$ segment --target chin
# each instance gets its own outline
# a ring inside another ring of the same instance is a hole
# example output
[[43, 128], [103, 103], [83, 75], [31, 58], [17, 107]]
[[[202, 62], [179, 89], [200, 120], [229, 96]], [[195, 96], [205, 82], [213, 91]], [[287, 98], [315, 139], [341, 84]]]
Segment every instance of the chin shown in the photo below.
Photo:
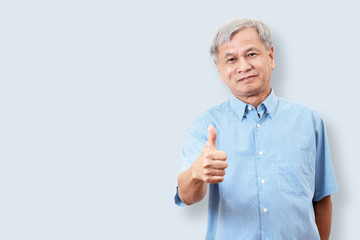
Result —
[[245, 89], [240, 89], [242, 90], [238, 92], [245, 96], [249, 96], [258, 94], [260, 91], [260, 89], [256, 88], [249, 88]]

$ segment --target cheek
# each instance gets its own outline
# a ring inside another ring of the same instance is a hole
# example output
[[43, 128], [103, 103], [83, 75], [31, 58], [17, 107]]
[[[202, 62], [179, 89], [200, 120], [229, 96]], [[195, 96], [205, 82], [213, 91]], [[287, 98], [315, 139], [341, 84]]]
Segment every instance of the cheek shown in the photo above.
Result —
[[272, 68], [272, 66], [270, 62], [260, 62], [262, 63], [258, 63], [253, 65], [254, 67], [260, 75], [267, 75], [271, 72]]
[[228, 77], [229, 78], [230, 78], [236, 75], [237, 73], [237, 68], [235, 67], [229, 67], [227, 70], [226, 74]]
[[229, 68], [223, 68], [220, 74], [223, 81], [225, 81], [231, 79], [231, 77], [233, 74], [233, 69]]

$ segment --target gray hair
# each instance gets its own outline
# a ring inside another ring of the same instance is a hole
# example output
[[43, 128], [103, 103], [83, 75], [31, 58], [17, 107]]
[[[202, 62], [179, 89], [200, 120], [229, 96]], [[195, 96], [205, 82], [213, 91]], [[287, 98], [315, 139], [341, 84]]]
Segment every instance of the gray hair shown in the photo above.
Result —
[[226, 42], [228, 43], [235, 34], [241, 30], [245, 28], [250, 27], [254, 28], [258, 33], [259, 37], [265, 45], [267, 50], [271, 48], [273, 44], [272, 37], [270, 30], [267, 25], [260, 21], [252, 19], [246, 18], [241, 18], [237, 19], [233, 19], [225, 23], [216, 31], [211, 40], [209, 48], [210, 54], [214, 61], [218, 64], [218, 46]]

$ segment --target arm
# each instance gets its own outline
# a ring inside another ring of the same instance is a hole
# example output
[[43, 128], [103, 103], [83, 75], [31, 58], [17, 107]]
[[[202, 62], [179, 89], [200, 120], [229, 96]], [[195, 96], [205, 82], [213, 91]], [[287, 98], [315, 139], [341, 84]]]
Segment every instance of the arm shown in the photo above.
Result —
[[323, 198], [319, 201], [313, 203], [315, 215], [315, 219], [319, 232], [321, 240], [328, 240], [329, 238], [331, 226], [332, 208], [332, 204], [331, 197], [330, 195]]
[[205, 195], [207, 190], [207, 186], [206, 182], [196, 178], [193, 170], [193, 166], [187, 170], [181, 173], [178, 177], [178, 186], [179, 196], [183, 203], [187, 204], [185, 205], [190, 205], [195, 203], [198, 202], [203, 199]]
[[183, 203], [190, 205], [198, 202], [203, 199], [206, 193], [207, 189], [207, 183], [218, 183], [223, 181], [223, 177], [225, 173], [225, 169], [227, 166], [227, 162], [225, 161], [227, 157], [225, 152], [216, 150], [216, 139], [217, 135], [216, 131], [214, 127], [210, 126], [209, 129], [209, 137], [207, 142], [203, 150], [198, 158], [194, 162], [191, 167], [187, 170], [182, 172], [178, 177], [178, 186], [179, 196]]

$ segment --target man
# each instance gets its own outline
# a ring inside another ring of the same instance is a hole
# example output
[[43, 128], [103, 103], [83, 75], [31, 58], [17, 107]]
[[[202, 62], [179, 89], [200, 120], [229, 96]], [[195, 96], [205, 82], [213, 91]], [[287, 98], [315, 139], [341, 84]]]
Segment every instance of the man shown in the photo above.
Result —
[[323, 121], [317, 113], [305, 106], [277, 97], [271, 87], [270, 82], [271, 73], [275, 66], [271, 33], [267, 26], [262, 22], [250, 19], [236, 19], [226, 23], [217, 30], [210, 44], [210, 53], [213, 58], [221, 79], [230, 89], [233, 96], [227, 101], [211, 109], [196, 119], [187, 131], [186, 143], [183, 153], [183, 167], [178, 179], [178, 190], [174, 199], [177, 205], [190, 205], [200, 201], [209, 189], [209, 203], [208, 224], [206, 239], [242, 239], [287, 240], [298, 239], [303, 240], [328, 239], [330, 234], [332, 205], [330, 195], [337, 192], [337, 185], [332, 165]]

